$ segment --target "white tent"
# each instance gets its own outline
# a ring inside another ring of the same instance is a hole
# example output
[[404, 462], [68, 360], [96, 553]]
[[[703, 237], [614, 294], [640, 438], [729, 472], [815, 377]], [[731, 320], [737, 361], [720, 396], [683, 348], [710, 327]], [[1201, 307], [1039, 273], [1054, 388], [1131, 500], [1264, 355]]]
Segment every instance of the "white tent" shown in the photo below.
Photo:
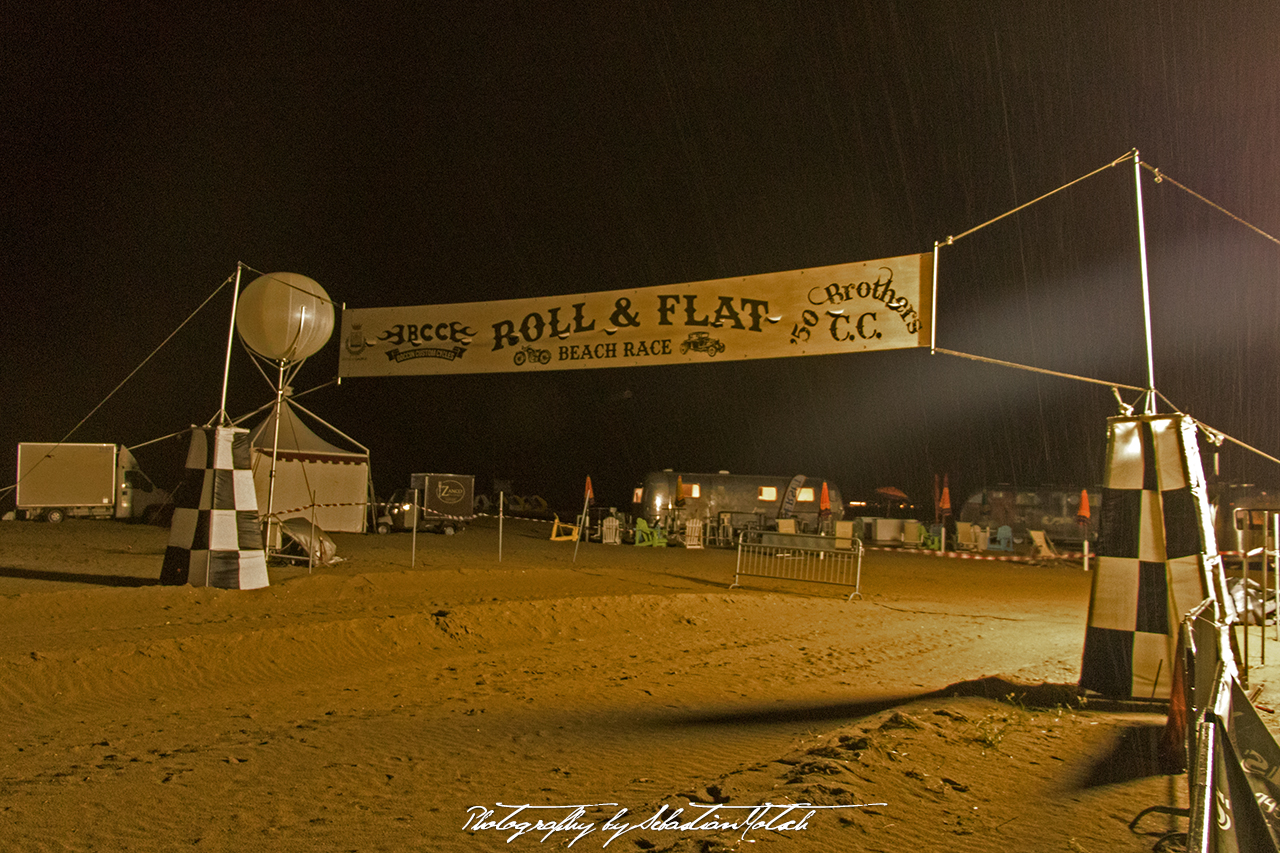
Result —
[[[270, 508], [277, 518], [314, 518], [316, 525], [327, 532], [366, 532], [370, 487], [370, 463], [368, 449], [341, 433], [291, 399], [282, 400], [278, 444], [273, 410], [250, 431], [253, 476], [260, 512], [266, 514], [271, 487], [272, 453], [276, 447], [275, 482]], [[299, 417], [303, 412], [350, 444], [344, 449], [322, 438]]]

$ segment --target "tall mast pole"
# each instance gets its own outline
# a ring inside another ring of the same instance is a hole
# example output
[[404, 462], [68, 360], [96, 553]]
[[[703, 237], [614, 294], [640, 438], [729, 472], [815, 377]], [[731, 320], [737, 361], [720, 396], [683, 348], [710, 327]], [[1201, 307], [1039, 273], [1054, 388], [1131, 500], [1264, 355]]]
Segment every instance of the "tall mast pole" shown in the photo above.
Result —
[[1137, 215], [1140, 253], [1141, 279], [1143, 300], [1148, 380], [1145, 414], [1156, 414], [1156, 402], [1150, 301], [1143, 201], [1141, 185], [1141, 163], [1138, 149], [1133, 150]]
[[230, 420], [226, 410], [226, 401], [228, 389], [230, 363], [233, 345], [241, 277], [242, 263], [238, 263], [235, 278], [235, 284], [233, 292], [233, 301], [231, 313], [231, 319], [224, 365], [224, 374], [221, 393], [220, 408], [216, 418], [220, 425], [228, 425]]

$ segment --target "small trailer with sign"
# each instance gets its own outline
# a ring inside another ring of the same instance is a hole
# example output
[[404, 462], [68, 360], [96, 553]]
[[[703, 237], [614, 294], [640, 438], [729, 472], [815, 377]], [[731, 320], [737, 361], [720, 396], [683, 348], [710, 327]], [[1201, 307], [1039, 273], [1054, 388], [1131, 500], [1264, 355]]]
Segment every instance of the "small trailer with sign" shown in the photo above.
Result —
[[417, 530], [451, 534], [462, 531], [474, 517], [474, 475], [422, 473], [412, 475], [410, 488], [397, 490], [379, 514], [376, 527], [378, 533], [388, 533], [394, 530], [412, 530], [417, 517]]

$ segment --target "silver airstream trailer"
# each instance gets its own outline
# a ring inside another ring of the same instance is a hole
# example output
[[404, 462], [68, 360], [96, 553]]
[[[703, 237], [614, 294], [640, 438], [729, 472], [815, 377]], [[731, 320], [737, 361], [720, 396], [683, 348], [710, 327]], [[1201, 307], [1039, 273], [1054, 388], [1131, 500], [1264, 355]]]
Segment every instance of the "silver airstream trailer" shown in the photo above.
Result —
[[[959, 520], [994, 528], [1006, 524], [1012, 527], [1015, 538], [1026, 539], [1026, 530], [1044, 530], [1055, 543], [1079, 544], [1086, 536], [1092, 542], [1097, 542], [1105, 491], [1099, 488], [1087, 489], [1091, 512], [1087, 525], [1078, 521], [1081, 490], [1056, 488], [1018, 489], [1007, 486], [998, 486], [972, 494], [960, 509]], [[1262, 488], [1249, 484], [1218, 484], [1208, 485], [1208, 497], [1218, 552], [1229, 558], [1238, 557], [1241, 553], [1261, 546], [1267, 509], [1280, 510], [1280, 490]]]
[[[843, 518], [843, 503], [838, 487], [820, 478], [801, 476], [738, 475], [723, 471], [712, 473], [664, 471], [649, 472], [634, 489], [632, 515], [670, 529], [689, 519], [699, 519], [719, 530], [729, 529], [731, 537], [743, 529], [765, 529], [774, 525], [780, 514], [796, 519], [798, 531], [816, 531], [822, 528], [824, 520], [836, 521]], [[827, 490], [827, 515], [823, 515], [822, 496], [824, 484]]]

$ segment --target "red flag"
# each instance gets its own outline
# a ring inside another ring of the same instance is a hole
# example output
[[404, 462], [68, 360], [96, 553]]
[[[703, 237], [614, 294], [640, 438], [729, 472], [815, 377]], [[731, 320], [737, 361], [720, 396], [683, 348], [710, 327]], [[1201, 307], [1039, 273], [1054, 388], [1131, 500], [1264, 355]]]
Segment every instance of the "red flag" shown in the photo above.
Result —
[[944, 518], [951, 514], [951, 504], [949, 492], [948, 476], [944, 474], [943, 484], [940, 501], [940, 507], [941, 513]]
[[1087, 523], [1090, 519], [1091, 514], [1087, 490], [1082, 490], [1079, 508], [1077, 515], [1078, 522], [1083, 523]]
[[588, 475], [586, 479], [585, 490], [585, 500], [589, 502], [593, 501], [594, 495], [590, 476]]
[[820, 516], [824, 518], [829, 517], [831, 513], [830, 496], [827, 482], [823, 481], [821, 488], [819, 504]]

